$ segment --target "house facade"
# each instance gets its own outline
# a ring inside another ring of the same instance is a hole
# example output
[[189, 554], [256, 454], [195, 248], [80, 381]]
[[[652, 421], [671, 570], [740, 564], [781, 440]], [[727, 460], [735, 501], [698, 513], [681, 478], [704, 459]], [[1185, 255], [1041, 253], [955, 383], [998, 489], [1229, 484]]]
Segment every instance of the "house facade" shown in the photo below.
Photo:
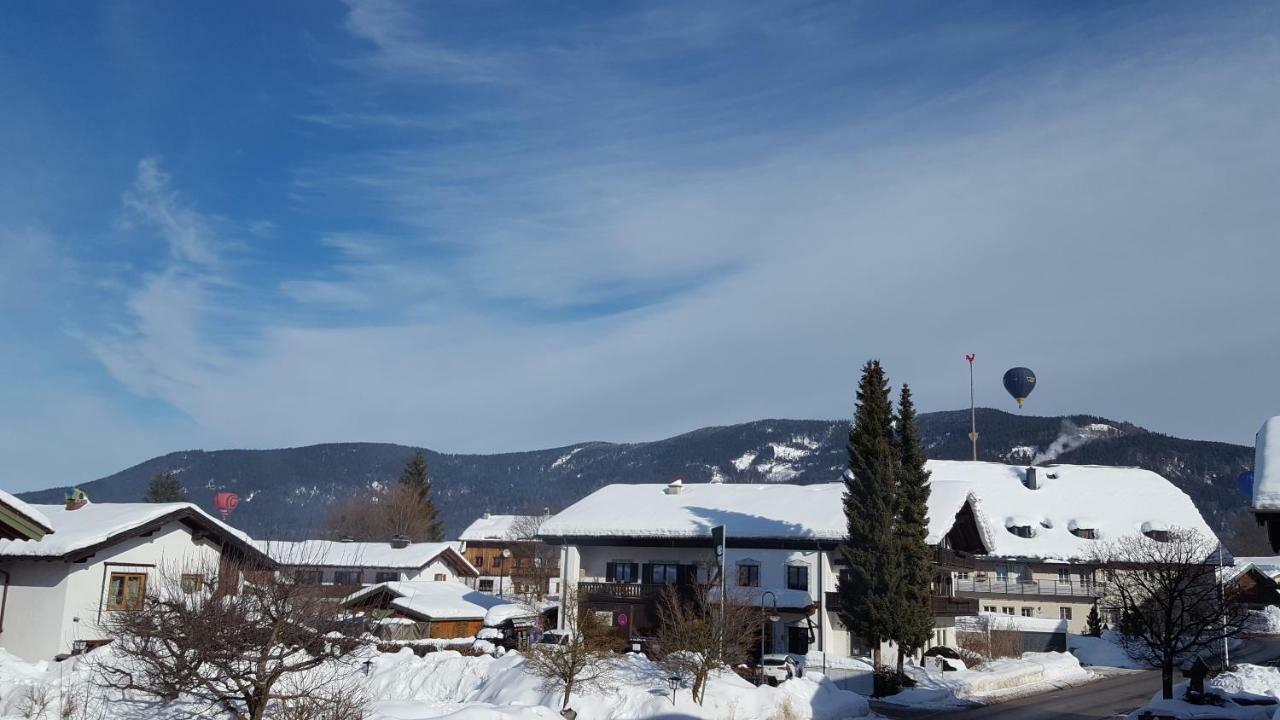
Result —
[[479, 591], [503, 596], [512, 595], [541, 597], [560, 594], [559, 554], [536, 537], [540, 527], [549, 516], [513, 515], [492, 514], [487, 512], [458, 535], [462, 553], [479, 572], [475, 586]]
[[[840, 620], [837, 586], [844, 568], [838, 550], [847, 530], [843, 510], [843, 482], [801, 486], [781, 484], [610, 485], [544, 522], [540, 537], [561, 549], [561, 581], [566, 593], [610, 620], [629, 638], [644, 639], [656, 629], [657, 600], [666, 587], [713, 582], [719, 569], [712, 540], [712, 528], [724, 526], [727, 546], [723, 567], [728, 589], [779, 621], [770, 622], [765, 651], [816, 652], [840, 656], [866, 653]], [[934, 646], [956, 644], [955, 617], [985, 613], [1050, 620], [1064, 631], [1083, 632], [1090, 609], [1105, 596], [1100, 550], [1108, 539], [1139, 535], [1155, 542], [1168, 541], [1171, 528], [1194, 529], [1216, 544], [1216, 538], [1188, 496], [1159, 475], [1140, 469], [1065, 465], [1032, 469], [995, 463], [931, 461], [928, 543], [934, 547], [936, 572], [930, 602], [935, 620]]]
[[334, 597], [344, 597], [360, 587], [381, 583], [407, 581], [449, 582], [473, 586], [479, 572], [450, 542], [416, 543], [394, 539], [387, 542], [359, 542], [316, 540], [290, 541], [257, 541], [258, 547], [277, 562], [283, 570], [301, 582], [329, 587]]
[[110, 640], [101, 628], [102, 619], [111, 613], [137, 611], [148, 589], [178, 573], [191, 576], [193, 584], [211, 575], [237, 588], [242, 568], [272, 568], [272, 563], [246, 537], [188, 503], [136, 504], [93, 504], [86, 501], [60, 506], [34, 505], [36, 510], [48, 519], [53, 532], [36, 541], [0, 540], [0, 578], [4, 583], [0, 605], [0, 646], [30, 662], [82, 651]]
[[[930, 461], [931, 481], [929, 542], [950, 560], [941, 566], [937, 585], [948, 595], [976, 601], [982, 613], [1063, 621], [1068, 632], [1084, 632], [1090, 610], [1097, 604], [1104, 619], [1109, 619], [1103, 570], [1107, 540], [1140, 536], [1154, 542], [1167, 542], [1172, 528], [1196, 531], [1215, 548], [1221, 546], [1189, 496], [1158, 474], [1137, 468], [1066, 465], [1031, 467], [956, 461]], [[1229, 552], [1210, 552], [1204, 559], [1206, 563], [1232, 562]]]
[[343, 607], [365, 614], [367, 626], [381, 638], [389, 641], [442, 640], [480, 637], [492, 610], [499, 609], [494, 620], [502, 622], [531, 613], [494, 596], [456, 582], [435, 582], [410, 581], [406, 582], [385, 582], [359, 590], [343, 600]]

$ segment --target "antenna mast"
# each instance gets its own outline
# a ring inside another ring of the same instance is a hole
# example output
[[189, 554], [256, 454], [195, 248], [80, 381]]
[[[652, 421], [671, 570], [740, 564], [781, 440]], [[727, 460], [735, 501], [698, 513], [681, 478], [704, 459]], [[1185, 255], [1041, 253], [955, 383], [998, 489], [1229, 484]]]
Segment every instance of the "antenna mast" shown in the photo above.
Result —
[[976, 413], [974, 401], [974, 374], [973, 365], [975, 358], [975, 354], [967, 354], [965, 357], [969, 364], [970, 384], [971, 416], [971, 432], [968, 434], [972, 444], [973, 460], [978, 461], [978, 451], [977, 447], [978, 433], [976, 430]]

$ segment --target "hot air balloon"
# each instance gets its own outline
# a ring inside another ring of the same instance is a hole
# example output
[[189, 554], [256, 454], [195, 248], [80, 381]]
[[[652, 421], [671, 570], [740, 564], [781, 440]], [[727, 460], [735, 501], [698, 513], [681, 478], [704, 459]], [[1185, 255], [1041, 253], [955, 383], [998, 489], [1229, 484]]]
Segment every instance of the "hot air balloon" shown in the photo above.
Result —
[[1003, 377], [1003, 384], [1005, 389], [1017, 402], [1020, 407], [1036, 386], [1036, 376], [1030, 369], [1023, 367], [1016, 367], [1008, 370]]
[[214, 502], [216, 508], [224, 521], [228, 518], [231, 513], [238, 507], [239, 502], [239, 498], [237, 494], [229, 492], [220, 492], [215, 495]]

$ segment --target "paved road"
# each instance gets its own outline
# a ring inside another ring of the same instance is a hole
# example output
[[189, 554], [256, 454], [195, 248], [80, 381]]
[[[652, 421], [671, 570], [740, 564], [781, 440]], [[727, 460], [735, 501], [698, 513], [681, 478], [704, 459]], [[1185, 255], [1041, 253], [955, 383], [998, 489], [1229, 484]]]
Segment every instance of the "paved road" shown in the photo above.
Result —
[[[923, 718], [943, 718], [960, 720], [1098, 720], [1121, 716], [1145, 704], [1160, 688], [1160, 674], [1156, 671], [1142, 671], [1109, 678], [1079, 686], [1016, 699], [1002, 703], [960, 710], [930, 710], [904, 709], [881, 703], [872, 703], [875, 711], [887, 717], [916, 720]], [[1272, 638], [1247, 639], [1232, 654], [1232, 662], [1259, 662], [1280, 657], [1280, 639]]]
[[1079, 686], [1021, 698], [997, 704], [961, 710], [926, 711], [901, 709], [875, 702], [875, 711], [890, 718], [954, 718], [958, 720], [1094, 720], [1122, 715], [1144, 704], [1160, 687], [1159, 673], [1155, 671], [1143, 671], [1109, 678]]

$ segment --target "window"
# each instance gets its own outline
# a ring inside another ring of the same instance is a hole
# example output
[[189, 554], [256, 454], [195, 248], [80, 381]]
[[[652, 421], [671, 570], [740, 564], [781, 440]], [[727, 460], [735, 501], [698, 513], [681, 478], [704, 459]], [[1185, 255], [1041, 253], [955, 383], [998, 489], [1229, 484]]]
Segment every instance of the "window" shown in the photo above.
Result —
[[997, 612], [997, 607], [993, 605], [983, 605], [983, 612], [992, 613]]
[[787, 589], [808, 591], [808, 573], [809, 569], [807, 565], [787, 565]]
[[434, 573], [434, 580], [437, 582], [443, 582], [447, 580], [447, 575], [443, 573]]
[[130, 573], [112, 572], [109, 578], [107, 600], [107, 609], [118, 611], [134, 611], [142, 608], [146, 584], [146, 575], [142, 573]]
[[759, 587], [759, 574], [760, 566], [753, 562], [749, 563], [739, 563], [737, 567], [738, 573], [738, 586], [745, 587]]
[[323, 576], [322, 571], [296, 570], [293, 574], [294, 581], [298, 584], [305, 585], [317, 585], [321, 584]]
[[484, 556], [478, 552], [474, 557], [473, 564], [476, 568], [480, 568], [484, 566]]
[[352, 586], [361, 584], [361, 571], [335, 571], [334, 576], [334, 584], [340, 586]]
[[1026, 617], [1033, 617], [1033, 608], [1029, 607], [1021, 607], [1021, 616]]
[[788, 626], [787, 630], [788, 636], [788, 653], [803, 655], [808, 653], [811, 640], [809, 628], [802, 626]]
[[620, 560], [607, 563], [606, 570], [606, 578], [608, 582], [631, 583], [639, 582], [639, 564], [624, 560]]
[[655, 563], [650, 566], [650, 575], [648, 582], [656, 584], [676, 584], [678, 580], [678, 564], [672, 563]]
[[182, 574], [180, 580], [180, 588], [183, 593], [191, 594], [201, 591], [203, 584], [203, 577], [198, 574]]
[[955, 576], [957, 580], [970, 580], [970, 575], [969, 571], [965, 570], [961, 570], [956, 572]]
[[995, 575], [997, 580], [1003, 582], [1007, 582], [1009, 573], [1009, 569], [1007, 565], [996, 565]]
[[1070, 569], [1064, 567], [1057, 570], [1058, 582], [1070, 582]]
[[1072, 608], [1070, 607], [1064, 606], [1060, 608], [1060, 619], [1068, 621], [1072, 619]]
[[381, 583], [399, 581], [400, 577], [400, 573], [393, 571], [378, 571], [375, 575], [375, 583]]
[[478, 590], [481, 592], [489, 593], [493, 592], [494, 584], [492, 579], [480, 579], [478, 582]]
[[504, 557], [500, 555], [496, 555], [493, 559], [492, 565], [496, 568], [501, 568], [504, 563]]
[[1002, 613], [1006, 615], [1011, 615], [1009, 616], [1015, 615], [1015, 608], [1011, 606], [1006, 606], [1002, 608]]
[[1095, 529], [1091, 528], [1071, 528], [1070, 532], [1074, 535], [1083, 539], [1097, 539], [1097, 534]]

